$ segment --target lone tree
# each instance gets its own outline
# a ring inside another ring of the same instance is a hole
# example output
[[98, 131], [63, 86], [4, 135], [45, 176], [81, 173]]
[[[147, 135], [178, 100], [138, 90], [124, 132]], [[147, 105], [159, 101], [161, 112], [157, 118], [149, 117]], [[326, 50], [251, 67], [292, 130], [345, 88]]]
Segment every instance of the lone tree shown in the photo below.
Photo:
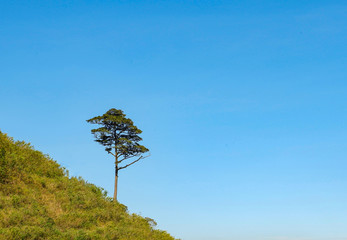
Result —
[[[101, 128], [92, 129], [91, 132], [96, 139], [95, 141], [105, 146], [105, 151], [112, 155], [115, 159], [115, 177], [114, 200], [117, 201], [117, 191], [118, 173], [119, 171], [128, 167], [142, 159], [148, 157], [141, 154], [148, 152], [149, 150], [138, 142], [142, 140], [142, 138], [138, 136], [143, 132], [134, 125], [132, 120], [126, 117], [122, 110], [112, 108], [102, 115], [87, 120], [89, 123], [101, 125]], [[124, 161], [134, 157], [137, 159], [127, 164]], [[122, 166], [119, 165], [123, 162]]]

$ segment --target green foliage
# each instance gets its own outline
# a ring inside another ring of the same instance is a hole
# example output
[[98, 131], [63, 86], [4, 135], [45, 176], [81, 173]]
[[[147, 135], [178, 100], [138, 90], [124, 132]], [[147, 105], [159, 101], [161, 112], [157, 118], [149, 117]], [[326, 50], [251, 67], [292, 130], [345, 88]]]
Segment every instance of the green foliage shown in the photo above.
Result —
[[96, 139], [95, 141], [105, 146], [105, 150], [109, 153], [114, 152], [116, 159], [120, 162], [129, 158], [139, 156], [149, 150], [145, 147], [137, 143], [143, 139], [138, 135], [143, 132], [135, 126], [132, 120], [126, 117], [122, 110], [112, 108], [102, 115], [87, 120], [87, 122], [100, 125], [101, 127], [96, 129], [92, 129], [91, 132]]
[[24, 240], [44, 239], [63, 240], [96, 240], [100, 239], [129, 240], [175, 240], [167, 232], [154, 229], [155, 221], [149, 218], [144, 218], [135, 214], [128, 214], [126, 206], [112, 200], [103, 189], [85, 181], [81, 178], [73, 177], [69, 178], [67, 170], [61, 167], [49, 157], [34, 149], [31, 145], [24, 142], [16, 142], [11, 138], [0, 132], [0, 240]]
[[9, 167], [5, 157], [6, 149], [0, 146], [0, 182], [2, 183], [6, 183], [8, 179], [8, 177]]

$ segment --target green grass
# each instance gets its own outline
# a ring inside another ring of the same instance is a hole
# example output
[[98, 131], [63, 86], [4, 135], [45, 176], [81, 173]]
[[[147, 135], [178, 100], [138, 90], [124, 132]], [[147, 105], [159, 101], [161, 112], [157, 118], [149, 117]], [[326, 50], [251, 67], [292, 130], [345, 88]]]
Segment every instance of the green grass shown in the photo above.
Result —
[[31, 145], [22, 141], [16, 141], [0, 132], [0, 239], [12, 240], [35, 239], [51, 239], [62, 240], [66, 239], [83, 240], [109, 239], [116, 240], [175, 240], [168, 233], [154, 228], [156, 224], [153, 219], [142, 217], [136, 214], [129, 214], [126, 206], [112, 200], [103, 189], [87, 182], [80, 178], [73, 177], [69, 178], [67, 171], [49, 157], [38, 151], [34, 150]]

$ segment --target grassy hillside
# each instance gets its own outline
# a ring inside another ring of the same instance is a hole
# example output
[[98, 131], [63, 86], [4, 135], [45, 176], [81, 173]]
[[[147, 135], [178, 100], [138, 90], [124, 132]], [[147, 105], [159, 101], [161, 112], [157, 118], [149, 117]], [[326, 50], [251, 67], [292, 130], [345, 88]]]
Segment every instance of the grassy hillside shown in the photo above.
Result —
[[66, 239], [86, 240], [91, 239], [136, 240], [175, 240], [167, 232], [153, 229], [156, 223], [151, 219], [128, 213], [126, 206], [112, 201], [101, 188], [86, 182], [82, 178], [68, 177], [66, 171], [46, 155], [33, 149], [28, 143], [17, 141], [0, 132], [0, 239], [55, 239], [59, 240]]

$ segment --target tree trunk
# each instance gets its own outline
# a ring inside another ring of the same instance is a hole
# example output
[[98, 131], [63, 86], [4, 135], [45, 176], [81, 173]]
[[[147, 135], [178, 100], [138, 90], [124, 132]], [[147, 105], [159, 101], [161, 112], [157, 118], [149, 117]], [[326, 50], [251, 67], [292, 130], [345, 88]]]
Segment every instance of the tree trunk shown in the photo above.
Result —
[[115, 179], [114, 195], [114, 201], [117, 201], [117, 190], [118, 176], [117, 175], [119, 174], [116, 174]]
[[118, 177], [118, 169], [119, 171], [118, 164], [118, 159], [117, 148], [115, 148], [115, 180], [114, 195], [114, 201], [117, 201], [117, 193]]

